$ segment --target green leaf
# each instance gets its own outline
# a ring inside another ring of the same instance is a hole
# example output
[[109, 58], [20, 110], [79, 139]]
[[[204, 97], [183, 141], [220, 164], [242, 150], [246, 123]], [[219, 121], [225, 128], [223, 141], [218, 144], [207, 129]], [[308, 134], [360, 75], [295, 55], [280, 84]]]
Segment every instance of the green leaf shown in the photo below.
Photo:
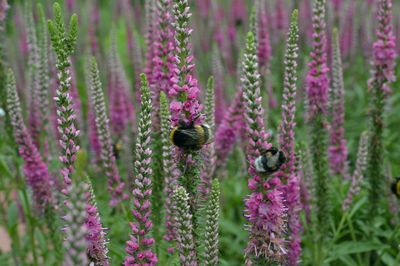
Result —
[[368, 198], [364, 197], [362, 198], [358, 201], [356, 202], [354, 206], [351, 210], [350, 215], [349, 213], [349, 218], [350, 218], [366, 203], [367, 199]]
[[4, 160], [0, 160], [0, 176], [6, 176], [12, 178], [13, 176], [6, 163]]
[[396, 265], [395, 264], [395, 258], [393, 258], [390, 254], [386, 253], [385, 253], [381, 256], [383, 262], [388, 266]]
[[346, 241], [348, 242], [343, 242], [339, 244], [334, 246], [332, 249], [332, 258], [340, 258], [345, 255], [359, 253], [368, 252], [373, 250], [377, 250], [381, 247], [379, 244], [368, 241]]
[[18, 209], [15, 202], [10, 202], [12, 203], [8, 206], [7, 215], [7, 225], [9, 229], [10, 229], [17, 225], [18, 221]]
[[342, 261], [345, 265], [352, 266], [358, 266], [358, 264], [349, 256], [342, 256], [344, 257], [340, 257], [340, 261]]

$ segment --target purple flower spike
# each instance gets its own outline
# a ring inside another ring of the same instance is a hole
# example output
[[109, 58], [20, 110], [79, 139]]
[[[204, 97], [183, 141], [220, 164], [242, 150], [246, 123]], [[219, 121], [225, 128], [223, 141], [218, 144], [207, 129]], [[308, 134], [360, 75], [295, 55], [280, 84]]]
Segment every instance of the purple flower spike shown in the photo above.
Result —
[[119, 204], [123, 200], [129, 198], [124, 192], [125, 183], [121, 179], [114, 154], [109, 125], [109, 121], [106, 112], [105, 102], [96, 61], [93, 59], [91, 67], [91, 96], [92, 104], [94, 107], [96, 119], [96, 127], [101, 149], [101, 157], [106, 176], [109, 178], [109, 190], [111, 197], [110, 205], [114, 207]]
[[154, 238], [150, 237], [150, 232], [152, 227], [151, 214], [151, 208], [150, 203], [152, 191], [152, 179], [151, 158], [152, 154], [151, 145], [151, 120], [152, 108], [149, 87], [146, 77], [143, 73], [141, 76], [142, 84], [141, 93], [142, 107], [141, 114], [138, 126], [138, 138], [136, 144], [135, 179], [132, 192], [133, 198], [133, 208], [132, 213], [134, 217], [134, 221], [130, 223], [132, 233], [129, 240], [127, 241], [125, 251], [129, 255], [125, 257], [124, 266], [145, 265], [154, 266], [158, 261], [156, 254], [151, 250], [155, 242]]
[[171, 119], [175, 127], [180, 120], [187, 124], [194, 122], [201, 123], [204, 119], [200, 112], [203, 108], [198, 99], [200, 92], [197, 79], [194, 76], [194, 59], [192, 53], [192, 46], [190, 42], [190, 38], [192, 31], [189, 27], [190, 19], [191, 15], [189, 7], [188, 0], [175, 0], [173, 7], [173, 13], [176, 21], [173, 23], [175, 31], [175, 59], [173, 72], [176, 74], [171, 80], [174, 84], [169, 90], [168, 95], [177, 99], [170, 103]]
[[259, 10], [257, 10], [258, 19], [257, 36], [257, 52], [259, 65], [260, 69], [262, 69], [267, 66], [269, 66], [269, 63], [271, 55], [271, 50], [270, 37], [268, 21], [268, 15], [266, 11], [265, 1], [258, 0], [258, 2], [261, 2], [259, 8], [258, 6]]
[[37, 148], [34, 144], [23, 121], [22, 113], [19, 100], [16, 89], [16, 88], [14, 75], [10, 69], [7, 76], [7, 106], [13, 128], [16, 143], [19, 145], [19, 153], [25, 162], [23, 169], [27, 179], [27, 182], [31, 188], [33, 193], [33, 197], [37, 208], [42, 214], [47, 206], [52, 203], [52, 197], [50, 187], [51, 187], [50, 178], [47, 166], [43, 161]]
[[328, 224], [326, 221], [329, 217], [329, 212], [330, 204], [328, 204], [329, 176], [329, 167], [327, 155], [327, 135], [328, 95], [329, 87], [326, 44], [327, 46], [326, 33], [325, 12], [326, 6], [326, 0], [315, 0], [313, 6], [313, 13], [312, 20], [313, 22], [312, 49], [310, 53], [311, 61], [308, 65], [309, 68], [306, 79], [306, 84], [308, 116], [308, 123], [310, 124], [311, 142], [311, 150], [315, 175], [316, 186], [316, 202], [318, 230], [323, 239], [328, 228]]
[[275, 10], [275, 26], [277, 31], [285, 31], [287, 28], [288, 15], [286, 10], [287, 10], [286, 6], [285, 5], [285, 1], [276, 1]]
[[175, 76], [173, 71], [175, 59], [174, 54], [174, 38], [172, 24], [172, 16], [171, 12], [172, 2], [171, 0], [163, 0], [161, 1], [156, 1], [155, 19], [157, 27], [154, 27], [153, 31], [156, 37], [152, 44], [150, 43], [149, 49], [153, 49], [153, 58], [148, 58], [153, 65], [153, 68], [149, 69], [146, 73], [149, 78], [151, 91], [152, 91], [153, 113], [153, 124], [155, 132], [160, 132], [160, 119], [159, 115], [160, 105], [159, 100], [160, 92], [168, 93], [169, 88], [173, 87], [174, 83], [171, 79]]
[[37, 34], [34, 21], [33, 14], [29, 6], [25, 13], [26, 19], [28, 42], [28, 75], [27, 84], [29, 88], [30, 93], [29, 102], [29, 129], [32, 140], [34, 144], [40, 152], [40, 142], [42, 123], [40, 112], [41, 105], [40, 100], [40, 94], [39, 73], [38, 69], [39, 63], [39, 51], [38, 47]]
[[361, 136], [358, 149], [357, 158], [355, 169], [351, 179], [351, 182], [349, 190], [345, 199], [342, 205], [342, 209], [345, 211], [350, 207], [353, 200], [353, 197], [359, 193], [360, 189], [361, 182], [364, 176], [364, 171], [365, 173], [368, 151], [368, 135], [365, 131]]
[[[396, 43], [395, 38], [393, 34], [392, 17], [392, 0], [379, 0], [379, 10], [377, 19], [379, 23], [378, 27], [376, 31], [377, 40], [373, 44], [373, 61], [374, 67], [372, 79], [369, 81], [371, 87], [373, 82], [378, 82], [389, 83], [395, 81], [394, 69], [396, 56], [396, 50], [395, 52]], [[384, 84], [381, 88], [385, 93], [389, 93], [391, 91], [388, 85]]]
[[57, 127], [59, 134], [59, 143], [63, 152], [59, 158], [64, 167], [60, 170], [63, 181], [63, 186], [62, 193], [67, 196], [71, 183], [71, 177], [74, 170], [74, 164], [77, 152], [80, 148], [77, 144], [77, 140], [80, 131], [76, 127], [76, 116], [74, 108], [74, 101], [71, 95], [71, 78], [71, 65], [69, 57], [74, 51], [77, 38], [77, 31], [78, 20], [75, 14], [71, 16], [69, 30], [67, 35], [65, 28], [61, 8], [59, 4], [55, 3], [53, 7], [55, 16], [53, 21], [49, 21], [48, 25], [51, 39], [52, 45], [57, 56], [57, 64], [59, 83], [54, 100], [55, 100], [57, 108]]
[[[0, 22], [4, 21], [6, 17], [7, 10], [9, 9], [9, 5], [7, 4], [7, 0], [0, 0]], [[1, 31], [1, 27], [0, 29]]]
[[240, 89], [236, 94], [236, 95], [215, 134], [215, 150], [217, 159], [216, 160], [216, 169], [223, 169], [225, 165], [227, 159], [233, 148], [233, 147], [241, 133], [245, 127], [243, 114], [244, 110], [243, 101], [243, 91]]
[[110, 99], [109, 103], [110, 115], [110, 121], [113, 139], [116, 141], [120, 141], [123, 139], [129, 124], [136, 124], [135, 118], [134, 107], [132, 103], [132, 96], [130, 92], [130, 86], [128, 81], [122, 64], [118, 54], [115, 39], [113, 36], [112, 41], [109, 61], [110, 67], [110, 74], [108, 88], [108, 94]]
[[309, 70], [306, 81], [307, 85], [306, 85], [308, 97], [308, 114], [311, 121], [317, 114], [326, 114], [328, 106], [328, 94], [329, 82], [327, 74], [329, 70], [327, 66], [327, 58], [326, 49], [327, 43], [325, 29], [326, 29], [325, 16], [325, 0], [317, 0], [314, 5], [313, 10], [313, 26], [314, 30], [313, 37], [313, 49], [310, 54], [312, 61], [308, 64]]
[[260, 93], [260, 77], [258, 69], [254, 33], [248, 32], [246, 50], [244, 55], [243, 70], [244, 74], [242, 78], [243, 88], [243, 97], [245, 104], [245, 115], [248, 139], [249, 144], [247, 150], [247, 154], [250, 165], [249, 170], [250, 178], [248, 181], [248, 187], [252, 192], [245, 201], [246, 210], [245, 215], [249, 223], [250, 238], [247, 246], [245, 250], [246, 256], [246, 265], [252, 265], [252, 262], [261, 264], [271, 262], [282, 262], [287, 252], [284, 244], [285, 208], [283, 201], [283, 196], [280, 190], [281, 183], [278, 178], [268, 178], [257, 173], [254, 164], [255, 159], [261, 155], [262, 151], [271, 148], [271, 144], [268, 142], [269, 134], [265, 131], [262, 105], [262, 99]]
[[283, 189], [288, 215], [288, 235], [289, 240], [288, 249], [288, 259], [287, 264], [291, 266], [297, 265], [301, 250], [300, 243], [300, 223], [299, 214], [301, 209], [300, 196], [300, 191], [299, 178], [296, 172], [295, 165], [295, 138], [294, 129], [295, 125], [296, 97], [296, 92], [298, 47], [298, 12], [296, 9], [292, 15], [288, 36], [285, 56], [284, 89], [283, 93], [282, 114], [280, 129], [280, 138], [279, 140], [282, 151], [287, 155], [287, 161], [281, 167], [277, 175], [287, 182]]
[[298, 16], [297, 9], [293, 14], [288, 37], [285, 58], [284, 90], [283, 92], [282, 115], [280, 129], [280, 138], [279, 140], [282, 150], [286, 155], [288, 159], [286, 163], [280, 167], [284, 173], [293, 173], [295, 169], [294, 167], [295, 161], [295, 153], [294, 149], [295, 144], [294, 137], [295, 117], [296, 107], [296, 93], [297, 89], [296, 85], [297, 77], [298, 39], [298, 31], [297, 20]]
[[340, 42], [340, 46], [343, 56], [347, 56], [352, 52], [354, 37], [354, 17], [355, 1], [351, 1], [351, 3], [349, 3], [349, 7], [348, 7], [346, 20], [344, 21], [344, 25], [342, 28], [342, 32]]
[[103, 227], [101, 223], [100, 216], [97, 207], [95, 195], [92, 186], [91, 181], [87, 177], [87, 184], [86, 201], [86, 215], [87, 215], [85, 223], [87, 230], [86, 239], [88, 243], [87, 253], [90, 261], [94, 262], [94, 265], [105, 266], [110, 265], [108, 255], [108, 251], [107, 246], [105, 229]]
[[[204, 159], [200, 175], [200, 181], [197, 187], [199, 202], [203, 201], [205, 202], [211, 189], [212, 185], [212, 181], [214, 177], [215, 172], [216, 162], [215, 149], [214, 142], [213, 142], [206, 145], [203, 150]], [[215, 116], [214, 118], [215, 110], [215, 96], [214, 79], [212, 76], [208, 79], [205, 106], [205, 113], [206, 117], [205, 122], [212, 130], [214, 133], [215, 123]]]
[[285, 193], [286, 203], [288, 210], [288, 228], [290, 235], [289, 234], [288, 252], [287, 265], [292, 266], [297, 266], [299, 260], [301, 252], [301, 232], [300, 213], [302, 208], [300, 200], [300, 192], [299, 177], [297, 172], [295, 172], [289, 176], [288, 182], [285, 187]]
[[221, 60], [221, 55], [220, 50], [216, 44], [211, 52], [213, 53], [212, 60], [212, 69], [213, 75], [215, 79], [215, 110], [214, 114], [217, 127], [219, 126], [225, 115], [226, 109], [225, 95], [224, 88], [225, 84], [224, 83], [224, 69]]
[[369, 195], [369, 203], [370, 211], [369, 215], [372, 217], [377, 216], [379, 199], [382, 197], [382, 189], [384, 177], [382, 168], [384, 164], [384, 149], [383, 145], [384, 141], [384, 137], [383, 132], [385, 127], [383, 115], [386, 99], [391, 91], [389, 84], [395, 80], [394, 70], [396, 57], [395, 46], [395, 38], [392, 29], [392, 0], [380, 0], [378, 3], [378, 14], [377, 18], [378, 22], [376, 33], [377, 38], [373, 45], [373, 63], [371, 75], [369, 82], [369, 87], [371, 94], [370, 100], [371, 106], [370, 114], [371, 120], [369, 131], [370, 135], [368, 157], [368, 174], [370, 186]]
[[328, 150], [329, 152], [329, 160], [332, 172], [336, 175], [338, 174], [344, 177], [348, 174], [346, 173], [347, 163], [347, 152], [346, 141], [344, 137], [344, 95], [343, 72], [337, 31], [335, 30], [333, 34], [333, 70], [332, 74], [333, 78], [332, 87], [332, 97], [331, 101], [332, 107], [332, 120], [330, 130], [330, 145]]
[[101, 146], [97, 133], [95, 118], [95, 113], [94, 109], [90, 104], [88, 107], [88, 135], [90, 147], [96, 161], [100, 161], [101, 147]]
[[[173, 159], [173, 148], [169, 138], [169, 136], [171, 129], [169, 106], [166, 94], [163, 92], [161, 92], [160, 97], [160, 109], [161, 131], [162, 151], [162, 155], [163, 169], [165, 176], [164, 180], [165, 186], [164, 192], [166, 196], [165, 201], [165, 219], [166, 231], [164, 239], [170, 242], [174, 241], [176, 236], [176, 231], [174, 227], [173, 219], [173, 208], [172, 199], [173, 193], [177, 186], [178, 182], [178, 178], [180, 174]], [[169, 252], [173, 251], [173, 247], [169, 247]]]
[[88, 242], [86, 238], [88, 234], [88, 228], [86, 222], [87, 217], [86, 206], [86, 194], [89, 189], [88, 183], [78, 184], [73, 182], [70, 187], [69, 194], [70, 198], [65, 204], [70, 211], [63, 217], [65, 225], [64, 229], [65, 239], [63, 244], [65, 252], [63, 266], [88, 265], [88, 259], [87, 252]]
[[169, 88], [175, 84], [170, 80], [175, 74], [171, 71], [174, 65], [175, 59], [173, 53], [175, 47], [172, 24], [172, 15], [170, 10], [172, 5], [171, 0], [162, 0], [157, 2], [157, 19], [159, 27], [157, 38], [155, 42], [156, 50], [155, 56], [153, 59], [155, 65], [152, 71], [154, 84], [158, 86], [160, 91], [168, 93]]
[[179, 186], [176, 189], [173, 194], [174, 218], [174, 222], [176, 229], [177, 234], [176, 238], [179, 255], [180, 264], [183, 266], [197, 266], [196, 255], [196, 250], [194, 241], [193, 237], [193, 233], [192, 216], [190, 212], [189, 200], [189, 195], [184, 188]]
[[156, 0], [150, 0], [145, 2], [145, 7], [146, 15], [145, 19], [146, 25], [146, 44], [147, 48], [145, 56], [146, 60], [145, 64], [145, 68], [144, 70], [148, 80], [150, 87], [153, 83], [153, 71], [155, 63], [153, 59], [155, 58], [156, 51], [156, 47], [155, 43], [157, 34], [156, 23], [157, 22], [156, 15]]

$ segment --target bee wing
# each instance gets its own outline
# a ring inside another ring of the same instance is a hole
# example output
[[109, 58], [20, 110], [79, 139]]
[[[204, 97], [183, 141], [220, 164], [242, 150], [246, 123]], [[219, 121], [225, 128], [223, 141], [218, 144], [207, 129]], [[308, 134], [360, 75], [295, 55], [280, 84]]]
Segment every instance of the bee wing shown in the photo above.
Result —
[[198, 139], [197, 132], [193, 129], [189, 128], [191, 129], [179, 129], [175, 134], [175, 138], [174, 136], [175, 141], [178, 145], [179, 142], [179, 146], [187, 147], [194, 146], [198, 145]]

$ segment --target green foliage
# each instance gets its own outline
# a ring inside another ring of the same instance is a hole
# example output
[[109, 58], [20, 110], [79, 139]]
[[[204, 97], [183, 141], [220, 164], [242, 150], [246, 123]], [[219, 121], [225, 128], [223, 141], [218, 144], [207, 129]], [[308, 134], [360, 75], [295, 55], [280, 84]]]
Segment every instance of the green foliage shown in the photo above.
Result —
[[[321, 191], [326, 201], [318, 204], [325, 205], [328, 201], [330, 206], [329, 219], [323, 223], [327, 226], [327, 239], [323, 246], [316, 243], [313, 229], [302, 212], [303, 235], [301, 265], [312, 265], [391, 266], [400, 264], [399, 248], [400, 232], [399, 224], [392, 224], [391, 219], [398, 214], [390, 211], [387, 205], [388, 185], [375, 178], [380, 187], [379, 202], [369, 203], [373, 198], [367, 192], [371, 185], [362, 180], [360, 193], [356, 195], [350, 208], [344, 213], [341, 206], [350, 185], [350, 181], [328, 176]], [[57, 241], [51, 238], [60, 234], [58, 225], [53, 229], [41, 218], [32, 213], [30, 195], [27, 191], [21, 169], [22, 162], [11, 139], [1, 137], [0, 142], [0, 207], [0, 226], [8, 233], [12, 250], [0, 253], [0, 265], [34, 265], [33, 254], [35, 253], [39, 265], [54, 265], [60, 260], [55, 250]], [[243, 228], [245, 221], [243, 214], [243, 200], [248, 193], [246, 182], [246, 164], [244, 151], [237, 144], [220, 176], [221, 202], [219, 241], [219, 265], [228, 266], [244, 265], [243, 250], [247, 242], [247, 233]], [[354, 169], [359, 135], [368, 128], [368, 116], [370, 95], [367, 89], [369, 57], [364, 54], [364, 49], [358, 49], [353, 56], [343, 57], [345, 96], [346, 100], [345, 129], [349, 152], [349, 169]], [[79, 152], [75, 166], [79, 173], [87, 173], [92, 177], [93, 189], [104, 226], [108, 230], [111, 265], [121, 265], [126, 253], [124, 249], [132, 214], [125, 210], [111, 210], [108, 205], [107, 180], [104, 173], [92, 162], [94, 155], [86, 152], [83, 160]], [[116, 20], [116, 38], [123, 65], [127, 67], [133, 64], [126, 47], [127, 34], [133, 33], [140, 53], [144, 48], [144, 38], [140, 35], [142, 24], [136, 22], [127, 24], [124, 17], [115, 17], [115, 1], [98, 1], [100, 19], [96, 33], [99, 49], [99, 67], [105, 70], [107, 65], [103, 64], [112, 20]], [[65, 51], [62, 55], [64, 59], [73, 52], [75, 42], [79, 42], [77, 56], [73, 58], [77, 72], [77, 82], [82, 102], [86, 102], [87, 87], [82, 85], [83, 59], [89, 16], [80, 16], [79, 37], [76, 16], [72, 17], [66, 33], [61, 5], [55, 5], [54, 19], [48, 24], [51, 41], [55, 50], [60, 50], [63, 43], [59, 38], [64, 38]], [[377, 164], [380, 169], [387, 163], [395, 177], [400, 172], [400, 141], [398, 132], [400, 104], [400, 79], [391, 85], [393, 92], [382, 114], [383, 124], [381, 144], [383, 165]], [[20, 30], [13, 26], [11, 21], [4, 32], [0, 32], [0, 46], [4, 52], [0, 57], [0, 80], [4, 80], [1, 76], [1, 66], [15, 65], [21, 57], [16, 44]], [[211, 53], [203, 50], [202, 43], [206, 36], [196, 28], [192, 38], [195, 54], [196, 72], [201, 87], [205, 85], [211, 71], [210, 64]], [[269, 79], [280, 104], [283, 87], [282, 80], [284, 67], [283, 60], [284, 47], [279, 36], [271, 35], [277, 43], [273, 47], [273, 55], [270, 62], [271, 74]], [[230, 74], [229, 66], [237, 63], [240, 49], [244, 44], [246, 26], [237, 27], [237, 42], [231, 44], [235, 48], [230, 55], [232, 62], [228, 62], [225, 54], [221, 57], [224, 69], [224, 87], [231, 97], [238, 83], [238, 75]], [[297, 141], [314, 145], [321, 141], [318, 131], [313, 134], [313, 141], [309, 141], [310, 133], [305, 125], [304, 115], [304, 74], [300, 75], [296, 85], [300, 88], [296, 107], [298, 111], [295, 128]], [[267, 128], [275, 138], [280, 121], [281, 108], [266, 109], [268, 118]], [[306, 36], [302, 34], [299, 55], [299, 73], [305, 72], [309, 46], [306, 42]], [[159, 265], [179, 265], [176, 255], [167, 254], [163, 242], [159, 248]], [[61, 168], [56, 155], [49, 159], [50, 172], [55, 173]], [[196, 180], [188, 170], [185, 181], [186, 186], [196, 188]], [[90, 14], [90, 5], [76, 0], [83, 14]], [[40, 47], [43, 15], [39, 8], [38, 42]], [[16, 71], [20, 92], [24, 92], [22, 76]], [[193, 24], [209, 22], [198, 19], [197, 11], [193, 11]], [[0, 82], [0, 100], [5, 99], [4, 82]], [[0, 117], [0, 135], [5, 136], [3, 117]], [[136, 71], [128, 74], [131, 84], [135, 84]], [[81, 149], [86, 150], [88, 146], [87, 139], [82, 137]], [[368, 211], [374, 207], [379, 214], [372, 218]], [[27, 99], [21, 93], [22, 106], [25, 110]], [[21, 1], [13, 1], [13, 9], [18, 10]], [[165, 109], [168, 114], [167, 97], [162, 97], [161, 104], [165, 100]], [[313, 160], [305, 151], [304, 161]], [[121, 176], [128, 177], [128, 171], [121, 171]], [[119, 169], [124, 168], [123, 161], [118, 161]], [[232, 1], [220, 1], [224, 6]], [[396, 68], [396, 75], [400, 75], [400, 67]], [[23, 222], [26, 229], [22, 231], [20, 226]], [[324, 188], [331, 192], [324, 195]], [[126, 25], [134, 28], [129, 32]], [[140, 65], [135, 65], [135, 69], [141, 69]], [[130, 135], [129, 142], [135, 137]], [[168, 146], [168, 128], [166, 136]]]

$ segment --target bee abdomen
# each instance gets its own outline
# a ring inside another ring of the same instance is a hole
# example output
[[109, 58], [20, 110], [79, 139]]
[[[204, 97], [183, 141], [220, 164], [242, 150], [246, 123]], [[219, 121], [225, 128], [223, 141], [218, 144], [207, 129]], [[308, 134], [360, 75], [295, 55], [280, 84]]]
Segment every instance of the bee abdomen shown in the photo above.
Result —
[[[197, 142], [196, 131], [193, 129], [190, 130], [188, 129], [183, 130], [178, 128], [173, 130], [170, 135], [171, 141], [175, 146], [182, 148], [190, 148], [197, 145]], [[188, 131], [192, 131], [192, 133], [188, 135]]]

